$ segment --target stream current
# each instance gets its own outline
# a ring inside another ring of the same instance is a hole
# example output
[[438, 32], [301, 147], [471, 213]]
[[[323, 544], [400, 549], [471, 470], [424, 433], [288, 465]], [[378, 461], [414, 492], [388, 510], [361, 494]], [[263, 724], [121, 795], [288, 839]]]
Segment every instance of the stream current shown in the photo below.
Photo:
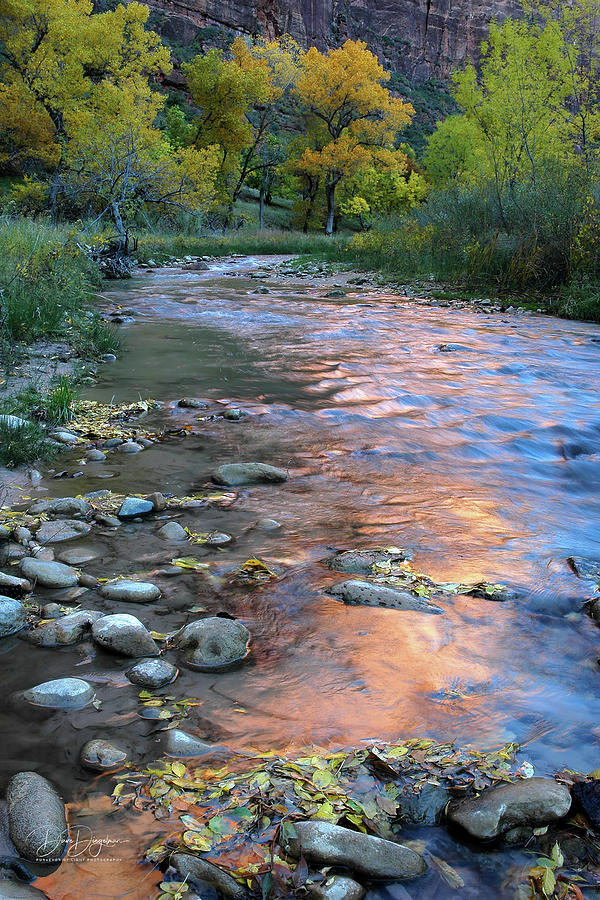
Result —
[[[196, 531], [222, 530], [236, 538], [229, 550], [189, 548], [222, 577], [249, 557], [260, 556], [280, 577], [255, 591], [229, 585], [217, 590], [196, 573], [159, 581], [164, 598], [153, 608], [104, 603], [109, 612], [133, 612], [152, 628], [168, 632], [197, 617], [186, 610], [193, 606], [238, 616], [253, 634], [253, 655], [242, 668], [214, 676], [182, 669], [173, 693], [200, 699], [184, 727], [237, 749], [356, 745], [368, 739], [432, 738], [487, 748], [515, 740], [541, 776], [565, 767], [586, 772], [600, 765], [600, 630], [582, 609], [593, 588], [573, 573], [567, 557], [600, 558], [600, 397], [600, 346], [597, 326], [537, 316], [513, 316], [417, 305], [380, 290], [349, 286], [346, 297], [326, 298], [327, 286], [266, 274], [262, 282], [251, 276], [266, 260], [246, 258], [196, 273], [165, 269], [143, 274], [105, 293], [106, 300], [135, 312], [135, 324], [122, 330], [125, 352], [85, 394], [93, 400], [130, 402], [140, 395], [165, 402], [151, 421], [172, 429], [191, 424], [195, 433], [161, 442], [132, 457], [113, 453], [105, 463], [81, 466], [75, 453], [65, 467], [85, 474], [74, 482], [44, 478], [39, 496], [61, 496], [106, 488], [117, 492], [189, 495], [203, 488], [217, 464], [256, 460], [288, 469], [287, 484], [243, 488], [232, 507], [201, 509], [178, 520]], [[107, 776], [93, 789], [75, 761], [82, 742], [98, 736], [124, 742], [151, 759], [157, 735], [138, 714], [137, 689], [123, 676], [127, 663], [84, 645], [59, 651], [32, 647], [16, 638], [5, 641], [5, 679], [0, 715], [8, 773], [32, 767], [51, 778], [67, 797], [84, 804], [111, 790]], [[322, 564], [336, 551], [371, 545], [410, 548], [416, 568], [443, 582], [499, 581], [515, 591], [516, 599], [501, 603], [448, 594], [442, 615], [343, 605], [322, 591], [339, 577]], [[155, 535], [156, 524], [147, 521], [94, 532], [76, 544], [97, 554], [85, 570], [99, 577], [151, 571], [184, 551], [169, 548]], [[52, 900], [80, 897], [151, 897], [122, 874], [86, 864], [38, 881]], [[68, 674], [94, 681], [102, 707], [63, 712], [24, 708], [13, 692]], [[238, 423], [219, 418], [199, 425], [200, 412], [175, 406], [182, 395], [224, 401], [249, 413]], [[443, 897], [422, 881], [391, 897]], [[130, 851], [153, 833], [148, 822], [129, 839]], [[265, 532], [252, 526], [263, 516], [279, 521], [281, 529]], [[269, 294], [253, 294], [258, 283], [268, 286]]]

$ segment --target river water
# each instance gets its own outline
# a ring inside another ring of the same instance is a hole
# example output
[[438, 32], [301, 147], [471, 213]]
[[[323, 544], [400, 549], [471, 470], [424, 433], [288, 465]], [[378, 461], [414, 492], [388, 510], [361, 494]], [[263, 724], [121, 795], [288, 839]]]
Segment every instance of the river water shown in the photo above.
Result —
[[[249, 277], [264, 260], [245, 259], [199, 273], [155, 269], [105, 293], [105, 299], [135, 311], [136, 324], [122, 330], [126, 351], [87, 393], [90, 398], [130, 402], [140, 395], [166, 402], [154, 420], [173, 429], [190, 424], [197, 433], [164, 441], [132, 457], [115, 454], [104, 465], [88, 465], [76, 483], [45, 479], [42, 490], [56, 496], [108, 487], [121, 493], [154, 491], [187, 495], [205, 486], [215, 465], [231, 461], [261, 461], [289, 469], [287, 484], [243, 489], [231, 508], [201, 510], [179, 520], [196, 531], [224, 530], [236, 538], [231, 549], [198, 553], [220, 577], [251, 556], [260, 556], [280, 577], [259, 590], [214, 584], [194, 572], [161, 583], [164, 602], [139, 616], [156, 630], [168, 631], [195, 617], [185, 612], [193, 605], [234, 614], [251, 628], [254, 654], [243, 668], [214, 676], [181, 669], [176, 695], [201, 699], [184, 727], [236, 748], [356, 745], [365, 740], [426, 736], [485, 748], [516, 740], [539, 775], [565, 767], [586, 772], [600, 766], [600, 631], [581, 609], [592, 588], [573, 573], [566, 559], [573, 555], [600, 560], [600, 423], [598, 327], [537, 316], [511, 316], [417, 305], [389, 293], [356, 286], [343, 298], [327, 298], [319, 281]], [[55, 652], [13, 641], [1, 717], [13, 769], [36, 766], [71, 797], [91, 796], [88, 775], [72, 775], [79, 745], [92, 736], [112, 737], [151, 756], [157, 738], [138, 714], [136, 689], [122, 676], [126, 666], [86, 646]], [[509, 585], [517, 599], [499, 603], [449, 594], [442, 615], [345, 606], [322, 592], [339, 579], [321, 562], [338, 550], [377, 545], [410, 548], [416, 568], [443, 582], [488, 581]], [[147, 521], [77, 542], [97, 549], [97, 559], [85, 569], [97, 576], [150, 571], [173, 557]], [[11, 693], [48, 678], [72, 674], [95, 680], [103, 707], [71, 713], [25, 712]], [[242, 407], [249, 415], [241, 421], [195, 421], [200, 412], [174, 406], [180, 396], [202, 397]], [[64, 874], [44, 880], [51, 900], [82, 896]], [[109, 874], [84, 896], [153, 896], [128, 885], [115, 894]], [[269, 533], [252, 527], [261, 516], [278, 520], [282, 527]], [[409, 897], [444, 896], [410, 887]], [[266, 284], [272, 293], [254, 294], [257, 284]], [[66, 468], [78, 469], [76, 455]]]

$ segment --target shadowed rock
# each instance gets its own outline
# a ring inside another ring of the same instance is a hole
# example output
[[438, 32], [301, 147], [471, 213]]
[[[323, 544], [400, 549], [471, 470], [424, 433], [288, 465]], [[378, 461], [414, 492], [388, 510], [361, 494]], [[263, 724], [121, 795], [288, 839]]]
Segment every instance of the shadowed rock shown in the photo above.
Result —
[[233, 463], [220, 466], [212, 473], [212, 480], [218, 484], [228, 486], [239, 486], [247, 484], [256, 484], [281, 483], [287, 481], [287, 473], [282, 469], [256, 462], [250, 463]]
[[20, 772], [9, 780], [6, 796], [10, 838], [23, 859], [41, 863], [52, 863], [61, 860], [66, 852], [68, 841], [68, 831], [63, 802], [50, 782], [35, 772]]
[[349, 580], [332, 586], [326, 590], [328, 594], [348, 604], [391, 608], [401, 610], [409, 610], [434, 614], [440, 614], [444, 611], [421, 597], [416, 596], [407, 591], [397, 590], [386, 586], [358, 580]]

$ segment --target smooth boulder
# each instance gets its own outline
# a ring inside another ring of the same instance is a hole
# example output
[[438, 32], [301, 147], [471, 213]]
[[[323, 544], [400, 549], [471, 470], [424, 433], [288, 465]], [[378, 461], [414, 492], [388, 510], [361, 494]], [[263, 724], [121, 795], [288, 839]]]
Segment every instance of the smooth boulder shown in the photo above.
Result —
[[365, 895], [365, 888], [357, 882], [347, 876], [339, 875], [329, 875], [324, 882], [317, 884], [315, 883], [306, 885], [310, 900], [361, 900]]
[[167, 685], [174, 681], [178, 674], [178, 669], [166, 660], [162, 659], [150, 658], [152, 659], [142, 659], [126, 672], [127, 677], [133, 684], [137, 684], [147, 688], [158, 688]]
[[42, 683], [24, 691], [24, 697], [33, 704], [39, 706], [62, 709], [80, 709], [93, 699], [95, 693], [94, 689], [88, 682], [78, 678], [61, 678]]
[[58, 862], [63, 858], [67, 848], [69, 838], [64, 803], [50, 782], [36, 772], [20, 772], [10, 779], [6, 793], [9, 836], [16, 849], [23, 858], [33, 862], [50, 864]]
[[214, 865], [207, 860], [190, 854], [177, 852], [173, 854], [169, 861], [183, 881], [194, 883], [207, 884], [225, 896], [233, 898], [243, 898], [246, 892], [244, 887], [237, 882], [234, 878], [222, 869]]
[[196, 757], [204, 756], [223, 749], [217, 745], [207, 743], [198, 738], [179, 729], [168, 729], [165, 735], [163, 750], [167, 755], [181, 758]]
[[296, 822], [285, 830], [284, 849], [296, 858], [303, 857], [309, 862], [321, 865], [346, 866], [351, 870], [375, 878], [397, 880], [417, 877], [426, 871], [426, 863], [422, 856], [414, 850], [403, 845], [374, 836], [353, 831], [331, 823], [315, 821]]
[[66, 588], [78, 584], [78, 574], [76, 570], [62, 563], [30, 557], [26, 557], [20, 561], [21, 572], [30, 582], [35, 582], [40, 586], [50, 588]]
[[450, 823], [466, 831], [471, 837], [482, 841], [491, 840], [516, 827], [525, 826], [535, 827], [544, 826], [561, 819], [568, 814], [571, 804], [571, 796], [567, 787], [551, 779], [539, 777], [534, 777], [509, 784], [503, 784], [486, 789], [477, 797], [464, 799], [452, 802], [448, 809], [447, 816]]
[[84, 744], [80, 752], [80, 761], [83, 766], [93, 771], [104, 771], [119, 767], [127, 760], [127, 753], [123, 750], [108, 741], [101, 739], [93, 739]]
[[54, 618], [50, 621], [41, 623], [34, 629], [25, 635], [28, 642], [45, 647], [57, 647], [73, 645], [90, 636], [93, 623], [104, 616], [101, 611], [85, 610], [79, 610], [58, 618]]
[[3, 595], [8, 596], [20, 595], [26, 593], [30, 593], [32, 589], [31, 583], [26, 579], [0, 572], [0, 591]]
[[132, 657], [157, 656], [160, 651], [146, 627], [134, 616], [125, 614], [106, 615], [94, 622], [92, 629], [92, 636], [95, 642], [104, 648], [124, 656]]
[[73, 519], [62, 519], [43, 522], [37, 530], [35, 535], [37, 542], [45, 545], [50, 544], [64, 542], [80, 538], [88, 534], [91, 530], [91, 526], [87, 523]]
[[8, 597], [0, 595], [0, 638], [14, 634], [21, 630], [26, 624], [26, 611], [24, 607], [18, 600]]
[[170, 521], [165, 524], [158, 530], [157, 534], [165, 540], [179, 542], [183, 542], [188, 540], [188, 535], [184, 528], [179, 523], [174, 521]]
[[102, 586], [100, 593], [109, 600], [136, 603], [148, 603], [160, 597], [160, 589], [152, 583], [140, 582], [123, 579], [114, 582], [110, 582]]
[[409, 559], [409, 555], [405, 550], [388, 548], [374, 548], [376, 549], [352, 550], [344, 551], [327, 560], [328, 566], [334, 571], [348, 574], [367, 575], [373, 574], [373, 566], [380, 565], [401, 563]]
[[84, 498], [70, 497], [45, 499], [35, 501], [28, 509], [29, 515], [48, 514], [71, 516], [85, 516], [92, 510], [90, 505]]
[[349, 580], [334, 585], [327, 589], [327, 593], [347, 604], [380, 607], [402, 610], [407, 610], [437, 614], [441, 614], [443, 610], [421, 597], [414, 595], [407, 591], [395, 589], [387, 586], [359, 580]]
[[120, 519], [125, 519], [134, 518], [147, 515], [154, 511], [153, 502], [144, 499], [133, 497], [128, 497], [123, 502], [117, 514]]
[[258, 484], [281, 483], [287, 481], [288, 475], [284, 470], [266, 464], [255, 462], [249, 463], [234, 463], [221, 465], [212, 473], [212, 481], [221, 485], [233, 487], [249, 484]]
[[189, 666], [204, 671], [209, 671], [223, 669], [242, 661], [249, 653], [250, 632], [243, 624], [235, 620], [218, 617], [209, 617], [186, 625], [175, 636], [175, 645], [184, 652], [185, 661]]

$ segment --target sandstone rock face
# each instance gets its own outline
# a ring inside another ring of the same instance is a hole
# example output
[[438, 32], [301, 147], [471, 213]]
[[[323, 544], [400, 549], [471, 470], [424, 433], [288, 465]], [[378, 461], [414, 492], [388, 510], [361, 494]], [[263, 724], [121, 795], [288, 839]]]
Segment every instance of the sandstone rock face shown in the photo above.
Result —
[[340, 45], [345, 39], [362, 39], [387, 67], [418, 79], [445, 77], [467, 58], [475, 56], [492, 18], [501, 20], [510, 15], [518, 15], [521, 8], [516, 0], [377, 0], [149, 0], [149, 7], [165, 14], [160, 22], [153, 23], [165, 36], [189, 44], [196, 38], [203, 40], [202, 30], [210, 28], [212, 33], [206, 34], [206, 42], [218, 41], [218, 31], [249, 35], [263, 33], [272, 37], [289, 33], [304, 47], [314, 44], [321, 48]]

